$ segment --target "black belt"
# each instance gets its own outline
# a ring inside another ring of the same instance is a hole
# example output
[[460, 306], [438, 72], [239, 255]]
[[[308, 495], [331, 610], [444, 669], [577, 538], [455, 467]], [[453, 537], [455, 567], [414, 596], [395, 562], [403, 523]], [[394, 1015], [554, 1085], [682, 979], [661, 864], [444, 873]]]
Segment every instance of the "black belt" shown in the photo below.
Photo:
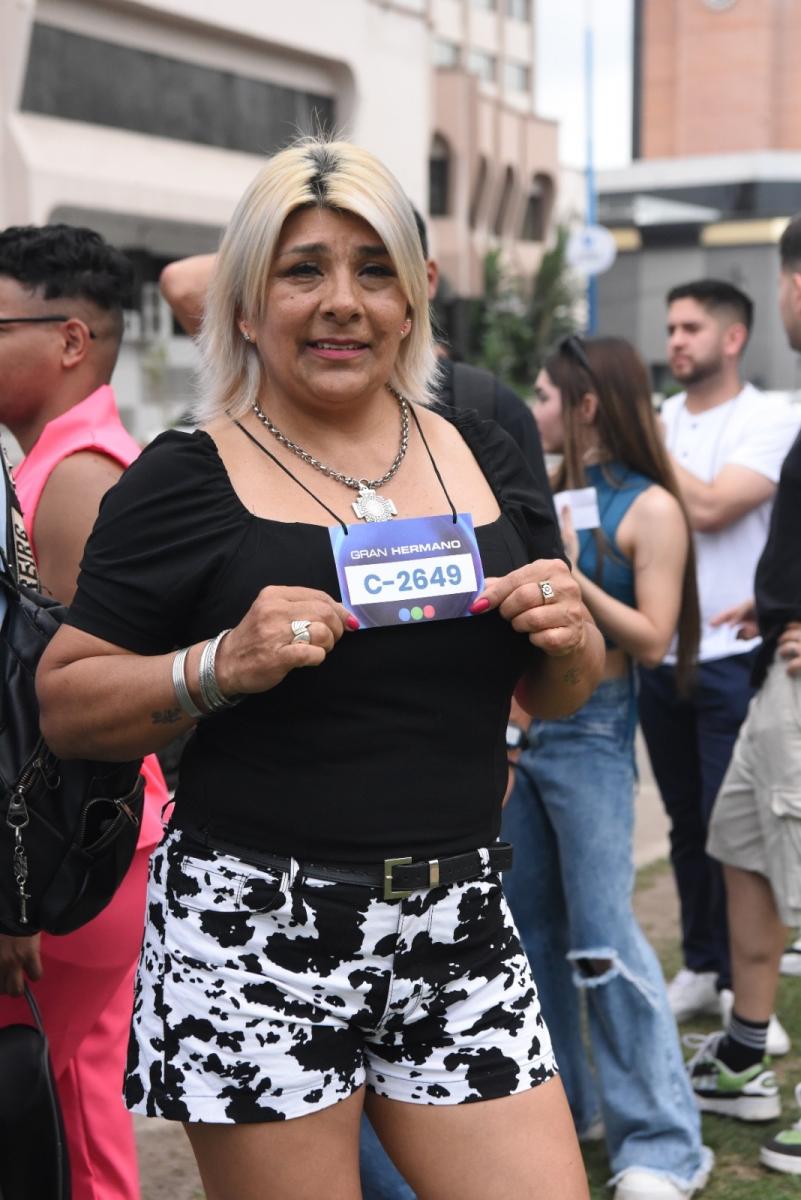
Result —
[[[382, 889], [384, 900], [401, 899], [415, 891], [469, 881], [486, 873], [507, 870], [512, 866], [513, 848], [510, 843], [498, 842], [489, 848], [487, 863], [477, 850], [438, 859], [413, 861], [411, 857], [388, 858], [377, 864], [341, 864], [298, 861], [301, 873], [311, 878]], [[205, 848], [232, 855], [251, 865], [286, 872], [291, 869], [290, 857], [254, 851], [214, 837], [209, 837], [187, 830], [187, 836]]]

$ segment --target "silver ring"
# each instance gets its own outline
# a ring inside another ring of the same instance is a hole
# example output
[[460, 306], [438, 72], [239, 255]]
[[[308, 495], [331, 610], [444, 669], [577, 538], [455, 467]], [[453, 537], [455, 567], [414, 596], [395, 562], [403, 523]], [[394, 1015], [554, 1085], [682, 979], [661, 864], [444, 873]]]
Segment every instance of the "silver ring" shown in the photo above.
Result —
[[556, 597], [555, 591], [550, 581], [548, 580], [538, 581], [538, 586], [541, 592], [543, 604], [547, 604], [555, 601]]
[[292, 620], [290, 623], [292, 634], [292, 643], [310, 643], [311, 639], [309, 630], [311, 624], [310, 620]]

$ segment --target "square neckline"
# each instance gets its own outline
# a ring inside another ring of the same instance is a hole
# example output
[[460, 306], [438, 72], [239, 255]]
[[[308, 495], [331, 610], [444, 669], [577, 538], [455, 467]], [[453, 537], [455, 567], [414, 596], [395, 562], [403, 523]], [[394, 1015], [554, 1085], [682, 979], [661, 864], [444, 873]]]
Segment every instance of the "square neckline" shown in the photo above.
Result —
[[[198, 439], [198, 444], [208, 446], [225, 480], [228, 491], [243, 514], [251, 520], [279, 526], [325, 530], [342, 528], [342, 524], [354, 524], [348, 521], [325, 524], [306, 521], [286, 521], [273, 517], [263, 517], [249, 510], [234, 486], [215, 439], [205, 429], [195, 428], [188, 436], [193, 439]], [[473, 447], [464, 436], [460, 428], [459, 433], [469, 450], [473, 453], [499, 507], [499, 514], [493, 521], [474, 526], [474, 532], [491, 531], [505, 519], [502, 503], [493, 479]], [[418, 515], [409, 519], [427, 519]]]

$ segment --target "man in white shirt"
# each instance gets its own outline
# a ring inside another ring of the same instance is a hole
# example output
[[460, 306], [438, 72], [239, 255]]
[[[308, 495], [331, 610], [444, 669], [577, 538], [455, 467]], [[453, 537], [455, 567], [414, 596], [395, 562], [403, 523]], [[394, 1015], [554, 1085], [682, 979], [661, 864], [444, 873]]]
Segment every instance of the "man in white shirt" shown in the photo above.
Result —
[[[665, 402], [661, 413], [667, 444], [693, 528], [702, 623], [697, 676], [690, 696], [679, 696], [675, 683], [674, 656], [668, 655], [659, 669], [641, 671], [640, 719], [659, 788], [671, 822], [671, 855], [681, 907], [684, 966], [669, 986], [671, 1005], [678, 1021], [703, 1012], [715, 1013], [731, 999], [731, 975], [724, 889], [720, 865], [706, 855], [705, 846], [710, 813], [752, 694], [751, 671], [759, 638], [742, 639], [730, 625], [714, 620], [746, 595], [767, 536], [772, 503], [782, 462], [801, 423], [801, 411], [780, 398], [767, 397], [740, 379], [740, 361], [752, 324], [753, 306], [749, 298], [731, 283], [702, 280], [674, 288], [668, 295], [668, 343], [671, 371], [687, 390]], [[774, 1020], [772, 1053], [786, 1052], [790, 1043]]]

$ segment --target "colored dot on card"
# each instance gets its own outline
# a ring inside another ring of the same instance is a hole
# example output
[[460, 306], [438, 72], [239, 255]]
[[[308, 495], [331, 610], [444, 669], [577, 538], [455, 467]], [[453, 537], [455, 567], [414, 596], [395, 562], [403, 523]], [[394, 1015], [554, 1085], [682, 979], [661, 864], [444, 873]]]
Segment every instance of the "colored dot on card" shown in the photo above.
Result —
[[436, 616], [436, 608], [432, 605], [426, 605], [423, 609], [423, 614], [425, 618], [430, 619]]
[[411, 609], [411, 615], [414, 620], [418, 620], [422, 619], [423, 615], [423, 609], [418, 606], [416, 606]]
[[410, 621], [411, 615], [409, 609], [404, 607], [399, 610], [398, 615], [400, 620], [406, 622]]

